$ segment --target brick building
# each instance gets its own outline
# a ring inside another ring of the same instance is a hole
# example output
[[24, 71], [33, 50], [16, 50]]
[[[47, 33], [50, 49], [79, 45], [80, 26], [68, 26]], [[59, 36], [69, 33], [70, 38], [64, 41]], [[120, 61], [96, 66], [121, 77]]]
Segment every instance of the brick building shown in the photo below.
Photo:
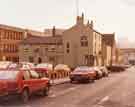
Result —
[[17, 62], [19, 61], [18, 49], [18, 45], [20, 42], [20, 41], [24, 39], [24, 31], [23, 29], [11, 26], [4, 25], [0, 24], [0, 60], [5, 60]]

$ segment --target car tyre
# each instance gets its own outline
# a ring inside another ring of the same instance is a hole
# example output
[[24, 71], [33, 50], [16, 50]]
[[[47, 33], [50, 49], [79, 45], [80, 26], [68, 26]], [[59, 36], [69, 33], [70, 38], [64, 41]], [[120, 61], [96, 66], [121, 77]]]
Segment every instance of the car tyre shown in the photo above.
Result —
[[73, 79], [70, 79], [70, 83], [73, 83]]
[[24, 103], [27, 103], [29, 99], [29, 93], [28, 89], [24, 89], [21, 95], [21, 98]]
[[48, 86], [44, 88], [43, 91], [43, 96], [48, 96], [49, 94], [50, 87]]

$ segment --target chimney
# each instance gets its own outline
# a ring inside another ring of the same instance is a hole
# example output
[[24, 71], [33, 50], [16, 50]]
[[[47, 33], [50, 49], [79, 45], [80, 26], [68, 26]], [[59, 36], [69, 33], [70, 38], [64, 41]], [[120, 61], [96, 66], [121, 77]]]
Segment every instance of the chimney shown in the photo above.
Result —
[[88, 19], [87, 26], [91, 25], [90, 24], [89, 21]]
[[91, 28], [93, 28], [93, 19], [91, 22]]
[[54, 25], [52, 31], [52, 36], [56, 36], [56, 30]]
[[83, 24], [84, 24], [84, 13], [82, 13], [82, 16], [77, 16], [76, 24], [78, 25]]

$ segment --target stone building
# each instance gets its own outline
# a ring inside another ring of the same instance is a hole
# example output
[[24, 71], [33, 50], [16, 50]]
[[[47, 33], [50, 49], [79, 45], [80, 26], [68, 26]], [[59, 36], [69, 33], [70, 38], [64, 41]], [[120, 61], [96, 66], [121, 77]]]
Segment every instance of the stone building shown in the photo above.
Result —
[[118, 59], [119, 64], [131, 64], [135, 65], [135, 48], [119, 48]]
[[53, 29], [47, 29], [45, 30], [43, 35], [41, 36], [37, 35], [36, 33], [30, 34], [27, 31], [27, 38], [20, 43], [19, 50], [20, 61], [26, 61], [30, 62], [37, 63], [45, 62], [54, 64], [54, 65], [62, 63], [62, 64], [66, 64], [73, 68], [80, 65], [96, 66], [109, 65], [113, 63], [115, 63], [115, 47], [116, 49], [115, 40], [115, 34], [103, 34], [95, 30], [93, 26], [93, 21], [89, 22], [89, 20], [86, 25], [84, 22], [84, 16], [82, 13], [82, 16], [77, 16], [76, 23], [75, 25], [68, 29], [56, 29], [54, 26]]
[[110, 65], [116, 62], [115, 60], [116, 60], [115, 56], [116, 58], [116, 54], [115, 39], [115, 34], [114, 33], [112, 34], [103, 34], [102, 37], [102, 57], [103, 65]]
[[67, 64], [72, 67], [75, 67], [79, 65], [99, 66], [102, 65], [101, 48], [102, 50], [102, 34], [99, 32], [95, 30], [94, 30], [93, 26], [93, 22], [92, 20], [90, 24], [88, 20], [88, 23], [86, 24], [84, 24], [84, 16], [82, 13], [82, 16], [78, 16], [76, 20], [76, 24], [72, 27], [68, 29], [63, 32], [63, 37], [64, 55], [64, 63]]
[[59, 63], [63, 63], [63, 43], [61, 35], [56, 35], [45, 37], [47, 36], [36, 36], [32, 35], [28, 37], [20, 43], [19, 49], [19, 53], [20, 59], [19, 61], [25, 61], [35, 63], [40, 63], [44, 62], [51, 63], [54, 65], [58, 64]]

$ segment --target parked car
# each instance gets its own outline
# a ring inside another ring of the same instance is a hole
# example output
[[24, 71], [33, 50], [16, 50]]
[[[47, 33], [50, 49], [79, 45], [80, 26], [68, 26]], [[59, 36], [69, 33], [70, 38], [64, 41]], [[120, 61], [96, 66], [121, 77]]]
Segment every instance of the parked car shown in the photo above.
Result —
[[21, 69], [34, 69], [35, 67], [36, 66], [32, 63], [28, 62], [19, 62], [18, 64]]
[[20, 96], [21, 99], [25, 102], [27, 102], [29, 99], [30, 95], [38, 92], [43, 93], [41, 94], [45, 96], [48, 95], [50, 87], [50, 82], [48, 78], [39, 78], [39, 76], [35, 71], [31, 70], [21, 70], [17, 68], [15, 70], [15, 68], [13, 69], [1, 70], [0, 73], [0, 96], [3, 97], [15, 95]]
[[3, 70], [8, 68], [9, 65], [13, 63], [9, 61], [0, 61], [0, 70], [2, 70], [3, 68]]
[[96, 73], [93, 68], [92, 68], [85, 66], [79, 66], [81, 67], [77, 67], [72, 73], [71, 71], [70, 78], [71, 83], [74, 81], [79, 81], [80, 82], [84, 81], [89, 82], [90, 81], [94, 82], [96, 75]]
[[63, 64], [59, 64], [55, 66], [54, 71], [65, 71], [70, 72], [71, 71], [68, 65]]
[[43, 69], [49, 71], [53, 71], [53, 65], [48, 63], [40, 63], [42, 64], [38, 64], [34, 67], [38, 69], [39, 67], [39, 69]]
[[103, 77], [107, 77], [109, 74], [109, 72], [106, 67], [100, 67], [101, 72], [102, 70]]
[[93, 67], [93, 68], [96, 73], [96, 79], [99, 79], [103, 77], [103, 74], [99, 67]]
[[39, 65], [35, 66], [35, 71], [42, 77], [49, 77], [49, 74], [47, 74], [51, 71], [53, 71], [53, 65], [52, 64], [44, 63], [40, 63], [42, 64], [37, 64]]
[[125, 71], [126, 68], [122, 65], [112, 65], [110, 66], [106, 66], [108, 67], [106, 68], [112, 72], [120, 72]]

